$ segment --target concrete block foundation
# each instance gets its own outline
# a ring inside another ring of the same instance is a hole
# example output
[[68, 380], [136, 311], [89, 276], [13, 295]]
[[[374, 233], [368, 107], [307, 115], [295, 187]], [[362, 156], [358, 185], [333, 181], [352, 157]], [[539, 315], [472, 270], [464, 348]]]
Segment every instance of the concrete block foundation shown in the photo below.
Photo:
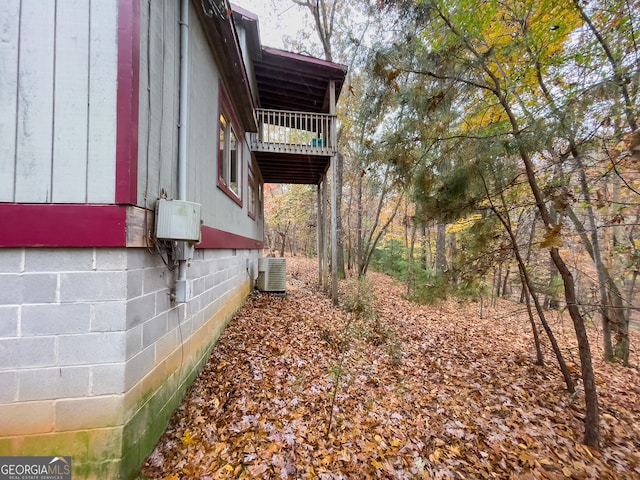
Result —
[[6, 289], [0, 298], [0, 407], [0, 455], [71, 455], [75, 479], [133, 478], [165, 429], [172, 412], [179, 406], [185, 392], [205, 362], [223, 330], [252, 289], [254, 280], [246, 268], [247, 258], [252, 265], [261, 252], [257, 250], [199, 250], [187, 274], [193, 297], [185, 304], [172, 304], [171, 295], [175, 280], [160, 258], [141, 248], [101, 249], [17, 249], [0, 251], [0, 286]]

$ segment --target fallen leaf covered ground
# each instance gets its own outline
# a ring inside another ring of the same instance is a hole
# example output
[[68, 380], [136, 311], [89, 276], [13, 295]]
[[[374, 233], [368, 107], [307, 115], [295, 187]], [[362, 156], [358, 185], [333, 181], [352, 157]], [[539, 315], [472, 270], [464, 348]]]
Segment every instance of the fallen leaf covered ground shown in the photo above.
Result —
[[[545, 366], [536, 366], [529, 322], [521, 305], [502, 301], [491, 307], [449, 301], [433, 306], [420, 306], [403, 299], [403, 288], [384, 275], [369, 274], [369, 288], [355, 295], [356, 282], [347, 280], [340, 285], [341, 299], [352, 311], [335, 308], [317, 286], [317, 266], [312, 260], [288, 258], [288, 292], [285, 298], [263, 294], [251, 296], [229, 325], [142, 470], [141, 477], [157, 479], [225, 479], [229, 478], [318, 479], [627, 479], [640, 478], [640, 379], [637, 350], [633, 350], [630, 368], [603, 363], [597, 328], [593, 328], [592, 346], [600, 399], [602, 449], [598, 453], [581, 444], [584, 396], [580, 387], [577, 351], [569, 320], [557, 312], [550, 313], [550, 321], [579, 386], [575, 395], [568, 395], [549, 346], [545, 343]], [[632, 345], [639, 346], [640, 336], [632, 331]]]

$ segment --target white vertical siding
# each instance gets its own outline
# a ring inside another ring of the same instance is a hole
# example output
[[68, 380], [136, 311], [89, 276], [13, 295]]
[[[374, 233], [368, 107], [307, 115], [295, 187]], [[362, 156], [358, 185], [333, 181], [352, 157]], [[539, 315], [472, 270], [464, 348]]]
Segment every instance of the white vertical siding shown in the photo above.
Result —
[[216, 62], [202, 25], [193, 8], [190, 20], [189, 79], [188, 171], [188, 199], [202, 204], [202, 215], [205, 225], [224, 231], [250, 238], [262, 238], [262, 224], [248, 217], [248, 188], [247, 181], [250, 152], [245, 137], [241, 131], [236, 132], [240, 140], [241, 166], [240, 189], [244, 206], [239, 205], [217, 186], [218, 176], [218, 165], [219, 119], [221, 100], [220, 91], [223, 87], [220, 80], [220, 67]]
[[219, 116], [220, 112], [219, 102], [220, 74], [204, 31], [196, 13], [193, 10], [190, 19], [189, 76], [188, 159], [188, 195], [203, 206], [203, 217], [206, 225], [222, 228], [226, 227], [220, 220], [228, 211], [227, 207], [233, 210], [240, 209], [234, 204], [229, 206], [216, 200], [225, 196], [217, 187], [218, 171]]
[[12, 201], [14, 194], [15, 152], [15, 142], [16, 126], [15, 117], [17, 97], [18, 41], [19, 37], [20, 0], [5, 0], [4, 6], [0, 8], [0, 137], [0, 202]]
[[118, 23], [118, 0], [3, 0], [0, 4], [0, 201], [28, 203], [113, 203], [115, 196]]
[[15, 188], [15, 202], [35, 202], [42, 203], [51, 201], [51, 162], [54, 74], [55, 42], [55, 3], [48, 0], [32, 0], [21, 3], [21, 18], [18, 81], [17, 139], [16, 152], [17, 158]]
[[87, 164], [87, 141], [88, 83], [86, 74], [80, 74], [88, 71], [89, 44], [89, 25], [87, 21], [77, 22], [78, 18], [85, 19], [89, 18], [89, 3], [85, 0], [68, 0], [57, 3], [55, 47], [55, 76], [53, 134], [52, 202], [57, 203], [73, 202], [82, 204], [85, 200], [86, 188], [85, 183]]
[[94, 0], [90, 2], [89, 61], [89, 94], [87, 176], [87, 203], [110, 203], [115, 199], [116, 117], [117, 73], [117, 0]]
[[177, 154], [179, 111], [179, 52], [180, 46], [179, 33], [179, 1], [162, 1], [158, 2], [143, 3], [141, 11], [140, 86], [139, 119], [138, 205], [144, 205], [146, 196], [146, 205], [151, 206], [164, 190], [169, 197], [175, 198], [177, 194]]
[[[177, 154], [179, 111], [179, 53], [180, 49], [179, 2], [171, 0], [141, 2], [140, 82], [138, 156], [138, 205], [143, 206], [151, 207], [164, 190], [169, 198], [177, 198]], [[220, 72], [197, 11], [201, 7], [197, 2], [190, 7], [189, 30], [189, 79], [187, 159], [187, 200], [201, 203], [206, 226], [252, 238], [261, 238], [262, 224], [251, 219], [247, 213], [247, 176], [250, 154], [246, 142], [242, 142], [242, 191], [244, 206], [239, 206], [217, 186], [218, 174], [218, 127], [220, 108]], [[242, 132], [237, 132], [243, 141]]]

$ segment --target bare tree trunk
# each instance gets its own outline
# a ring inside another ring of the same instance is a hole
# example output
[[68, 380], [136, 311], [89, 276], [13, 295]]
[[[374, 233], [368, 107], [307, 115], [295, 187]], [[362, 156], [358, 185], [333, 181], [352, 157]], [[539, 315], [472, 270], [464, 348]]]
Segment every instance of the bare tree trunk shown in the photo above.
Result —
[[[578, 345], [581, 366], [582, 378], [585, 394], [585, 406], [586, 410], [584, 443], [596, 450], [600, 450], [599, 419], [599, 409], [597, 391], [590, 347], [586, 327], [578, 306], [575, 290], [574, 280], [557, 247], [552, 247], [550, 251], [550, 255], [563, 281], [566, 302], [568, 311], [573, 323]], [[542, 193], [539, 187], [533, 164], [521, 141], [520, 144], [520, 155], [524, 163], [528, 181], [544, 224], [550, 233], [555, 226], [551, 223], [549, 214], [544, 201]], [[511, 121], [513, 129], [513, 135], [520, 140], [521, 135], [517, 122], [509, 106], [501, 95], [500, 98]]]
[[[585, 324], [577, 304], [574, 280], [563, 259], [557, 247], [553, 246], [549, 249], [551, 257], [563, 280], [566, 304], [576, 333], [581, 364], [581, 370], [585, 396], [585, 424], [584, 443], [591, 448], [600, 450], [599, 417], [599, 408], [597, 391], [590, 347]], [[474, 45], [470, 43], [467, 36], [459, 31], [445, 12], [435, 5], [438, 15], [453, 34], [457, 37], [478, 63], [482, 71], [483, 80], [482, 87], [491, 91], [507, 116], [511, 127], [511, 135], [516, 142], [520, 158], [524, 166], [528, 183], [544, 225], [549, 235], [554, 232], [554, 227], [559, 230], [558, 226], [552, 223], [542, 191], [539, 185], [534, 163], [530, 157], [526, 147], [527, 142], [506, 93], [503, 89], [504, 84], [488, 65], [486, 56], [478, 52]], [[442, 75], [434, 74], [436, 78]]]
[[287, 234], [290, 226], [290, 222], [287, 222], [284, 231], [278, 231], [279, 236], [281, 237], [281, 241], [282, 241], [280, 249], [279, 254], [280, 257], [284, 257], [285, 253], [285, 249], [287, 237]]
[[[385, 223], [376, 231], [382, 208], [383, 199], [385, 195], [381, 195], [374, 224], [369, 233], [366, 244], [367, 246], [367, 250], [363, 267], [360, 276], [366, 275], [373, 254], [378, 243], [395, 217], [397, 213], [405, 192], [402, 192], [392, 211], [391, 215], [387, 219]], [[386, 182], [386, 177], [384, 181]]]
[[[521, 279], [527, 288], [526, 299], [529, 311], [529, 295], [533, 299], [538, 315], [552, 346], [568, 391], [571, 393], [575, 393], [575, 386], [572, 378], [558, 344], [552, 331], [546, 319], [543, 308], [538, 299], [533, 283], [530, 278], [519, 248], [516, 237], [513, 231], [509, 217], [501, 215], [493, 203], [488, 187], [485, 182], [485, 191], [493, 212], [494, 212], [509, 236], [512, 248], [518, 264]], [[534, 322], [532, 322], [533, 333], [537, 351], [537, 360], [542, 362], [542, 353], [539, 349], [539, 342]], [[502, 202], [504, 207], [506, 207], [505, 199], [501, 197]]]
[[[535, 236], [537, 214], [534, 214], [531, 222], [531, 226], [529, 238], [527, 247], [527, 251], [525, 263], [527, 265], [529, 265], [532, 251], [533, 243]], [[524, 303], [525, 299], [525, 293], [526, 295], [524, 284], [520, 296], [520, 303]]]
[[506, 270], [503, 281], [502, 288], [502, 298], [507, 298], [509, 292], [508, 291], [508, 281], [509, 279], [510, 269], [509, 265], [507, 265]]
[[[596, 270], [598, 277], [599, 307], [603, 332], [604, 357], [608, 361], [614, 360], [614, 352], [612, 343], [611, 326], [619, 323], [613, 317], [619, 314], [614, 306], [612, 309], [607, 291], [607, 287], [611, 288], [613, 285], [613, 290], [617, 292], [617, 287], [611, 278], [608, 270], [597, 253], [593, 243], [588, 237], [583, 224], [572, 209], [567, 209], [568, 216], [571, 220], [580, 236], [585, 248], [596, 265]], [[614, 292], [613, 297], [619, 296], [619, 290], [617, 296]], [[592, 234], [597, 235], [596, 231]]]
[[446, 223], [438, 222], [436, 226], [436, 268], [439, 272], [443, 272], [447, 270], [446, 245]]
[[359, 278], [361, 277], [363, 272], [365, 259], [363, 241], [363, 236], [364, 234], [362, 226], [363, 222], [363, 183], [364, 169], [358, 177], [357, 184], [357, 193], [356, 202], [357, 206], [356, 223], [356, 264]]
[[406, 282], [407, 290], [407, 296], [410, 297], [414, 291], [415, 280], [414, 277], [414, 267], [415, 263], [414, 256], [414, 250], [416, 238], [417, 229], [414, 221], [412, 225], [409, 248], [409, 256], [407, 264], [407, 278]]
[[494, 299], [500, 296], [501, 281], [502, 275], [502, 264], [500, 264], [496, 267], [494, 267], [494, 274], [493, 289], [492, 296]]
[[346, 233], [347, 247], [346, 249], [347, 253], [347, 258], [346, 260], [347, 268], [350, 272], [353, 269], [354, 253], [353, 254], [354, 247], [352, 239], [353, 237], [353, 233], [351, 224], [351, 220], [352, 214], [351, 215], [353, 195], [350, 191], [349, 195], [349, 199], [347, 203], [346, 219], [347, 223], [347, 235]]
[[[585, 406], [586, 410], [584, 443], [596, 450], [600, 450], [599, 417], [599, 411], [598, 398], [590, 346], [585, 324], [577, 303], [574, 280], [557, 247], [551, 247], [550, 255], [563, 280], [566, 304], [573, 323], [576, 335], [581, 363], [582, 378], [585, 394]], [[542, 220], [548, 232], [552, 232], [555, 225], [551, 223], [549, 212], [545, 204], [543, 195], [538, 183], [533, 163], [526, 150], [522, 134], [515, 116], [501, 89], [499, 81], [494, 77], [495, 93], [510, 121], [512, 128], [512, 135], [518, 140], [520, 157], [523, 161], [529, 185], [536, 202]]]
[[344, 232], [341, 207], [342, 203], [343, 170], [344, 166], [344, 157], [339, 151], [335, 157], [336, 163], [334, 188], [336, 189], [336, 202], [337, 206], [335, 214], [337, 227], [336, 230], [337, 237], [336, 241], [337, 251], [337, 265], [335, 266], [337, 273], [339, 279], [346, 279], [345, 267], [344, 248]]
[[638, 270], [634, 270], [632, 275], [632, 279], [629, 286], [627, 294], [628, 316], [631, 317], [631, 312], [633, 308], [634, 302], [635, 288], [637, 280], [638, 274], [639, 274]]
[[525, 290], [525, 300], [528, 316], [532, 330], [533, 335], [534, 339], [534, 344], [536, 352], [536, 360], [535, 364], [540, 366], [544, 365], [544, 358], [533, 314], [531, 306], [531, 298], [528, 290], [526, 285], [526, 281], [523, 275], [523, 271], [519, 267], [519, 273], [520, 271], [522, 285]]
[[[595, 215], [592, 205], [590, 192], [586, 176], [586, 171], [574, 137], [569, 128], [565, 124], [565, 115], [557, 107], [556, 103], [546, 85], [542, 76], [540, 64], [536, 59], [535, 63], [538, 82], [545, 97], [559, 120], [569, 142], [570, 151], [578, 167], [581, 189], [587, 205], [587, 217], [591, 234], [591, 242], [587, 236], [584, 227], [575, 214], [568, 209], [573, 221], [579, 232], [585, 247], [596, 265], [600, 298], [600, 309], [603, 334], [603, 343], [606, 360], [611, 361], [616, 356], [620, 356], [626, 364], [628, 360], [628, 316], [625, 317], [624, 312], [616, 311], [615, 305], [611, 309], [611, 302], [617, 303], [616, 297], [622, 303], [621, 296], [617, 287], [603, 262], [596, 226]], [[628, 125], [632, 132], [636, 126], [636, 120], [631, 110], [627, 87], [624, 83], [620, 83], [621, 75], [620, 67], [611, 52], [607, 43], [597, 30], [578, 1], [574, 0], [574, 5], [604, 50], [614, 72], [614, 78], [621, 89]], [[616, 328], [618, 343], [615, 352], [612, 346], [611, 333], [612, 323]], [[608, 290], [611, 286], [614, 291], [612, 292], [613, 300], [609, 296]], [[622, 312], [622, 318], [618, 317]]]
[[273, 251], [274, 249], [271, 231], [269, 230], [268, 229], [265, 235], [268, 249], [269, 253], [268, 254], [269, 256], [273, 256]]
[[[626, 292], [627, 304], [627, 318], [631, 321], [631, 316], [634, 309], [635, 301], [634, 303], [635, 290], [638, 274], [639, 274], [638, 265], [640, 257], [640, 250], [634, 245], [635, 231], [636, 227], [632, 227], [628, 233], [629, 245], [634, 246], [630, 257], [636, 261], [631, 261], [631, 268], [633, 269], [632, 278]], [[636, 215], [635, 225], [640, 224], [640, 213]]]
[[421, 221], [421, 248], [422, 250], [420, 262], [422, 266], [425, 270], [429, 269], [428, 256], [428, 249], [430, 245], [428, 241], [427, 234], [428, 231], [425, 222]]

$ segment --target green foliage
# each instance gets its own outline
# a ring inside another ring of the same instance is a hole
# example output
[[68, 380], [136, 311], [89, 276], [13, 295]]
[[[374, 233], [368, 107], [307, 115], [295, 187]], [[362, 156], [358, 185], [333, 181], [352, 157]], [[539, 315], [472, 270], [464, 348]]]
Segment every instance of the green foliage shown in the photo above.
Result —
[[485, 278], [495, 265], [503, 262], [512, 255], [508, 240], [502, 231], [502, 227], [496, 216], [484, 211], [483, 215], [478, 217], [469, 228], [458, 233], [457, 241], [463, 248], [458, 249], [452, 263], [454, 271], [459, 282], [470, 284], [476, 283], [477, 279]]
[[406, 280], [406, 276], [408, 264], [408, 249], [398, 240], [393, 239], [382, 242], [374, 252], [371, 262], [371, 267], [375, 270], [390, 275], [399, 280]]
[[420, 267], [413, 270], [414, 279], [409, 299], [418, 303], [428, 304], [432, 304], [440, 300], [446, 299], [452, 293], [446, 273]]
[[564, 290], [564, 286], [563, 281], [560, 275], [552, 275], [549, 282], [548, 292], [547, 292], [552, 301], [556, 302], [563, 297]]
[[640, 271], [640, 251], [636, 250], [637, 251], [631, 251], [629, 246], [626, 251], [629, 251], [626, 266], [630, 271], [634, 271], [636, 272]]
[[[483, 281], [486, 271], [492, 263], [489, 259], [484, 263], [476, 265], [466, 261], [468, 249], [464, 248], [453, 261], [453, 268], [446, 272], [437, 272], [414, 260], [408, 298], [419, 303], [430, 304], [449, 297], [477, 299], [486, 293]], [[397, 240], [393, 239], [381, 243], [374, 253], [370, 266], [375, 270], [387, 274], [400, 281], [407, 281], [407, 277], [409, 262], [409, 249]], [[474, 232], [478, 233], [484, 228], [491, 230], [486, 225], [490, 222], [478, 222]], [[481, 244], [486, 235], [481, 234], [476, 241]], [[468, 234], [470, 240], [474, 238], [473, 233]], [[414, 252], [414, 256], [418, 257], [420, 252]]]
[[429, 197], [425, 198], [422, 206], [428, 218], [439, 218], [446, 222], [453, 221], [459, 218], [465, 214], [474, 211], [477, 202], [475, 192], [476, 188], [473, 183], [477, 179], [474, 175], [473, 169], [466, 166], [462, 166], [459, 168], [451, 168], [448, 172], [444, 173], [440, 176], [440, 185]]

